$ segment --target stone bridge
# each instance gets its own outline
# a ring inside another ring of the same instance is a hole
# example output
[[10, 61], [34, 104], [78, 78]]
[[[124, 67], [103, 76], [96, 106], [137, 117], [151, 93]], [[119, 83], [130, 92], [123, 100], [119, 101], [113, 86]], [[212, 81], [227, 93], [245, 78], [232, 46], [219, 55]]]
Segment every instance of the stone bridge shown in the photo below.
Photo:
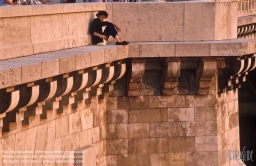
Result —
[[[31, 166], [44, 165], [57, 166], [61, 165], [90, 166], [226, 166], [255, 165], [255, 141], [256, 77], [255, 19], [256, 5], [255, 1], [232, 2], [186, 2], [164, 3], [92, 3], [7, 7], [0, 7], [0, 152], [0, 165], [27, 165]], [[109, 20], [122, 27], [121, 37], [131, 42], [128, 46], [115, 46], [112, 38], [107, 46], [92, 46], [88, 29], [90, 23], [100, 9], [109, 12]], [[239, 155], [246, 152], [240, 160]]]

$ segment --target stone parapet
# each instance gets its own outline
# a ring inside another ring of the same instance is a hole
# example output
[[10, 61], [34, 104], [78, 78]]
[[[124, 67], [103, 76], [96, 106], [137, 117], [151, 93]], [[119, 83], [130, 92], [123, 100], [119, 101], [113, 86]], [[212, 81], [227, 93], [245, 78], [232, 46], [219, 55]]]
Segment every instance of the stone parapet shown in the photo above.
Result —
[[[0, 60], [25, 56], [47, 52], [83, 46], [91, 44], [91, 38], [89, 32], [90, 23], [95, 17], [96, 12], [100, 10], [107, 10], [109, 13], [109, 20], [122, 27], [122, 32], [119, 34], [126, 40], [133, 42], [168, 41], [205, 41], [231, 39], [235, 39], [237, 35], [237, 24], [236, 3], [228, 2], [178, 2], [174, 3], [97, 3], [75, 4], [66, 4], [34, 6], [0, 7], [0, 26], [2, 30], [0, 37]], [[201, 26], [203, 21], [205, 25]]]

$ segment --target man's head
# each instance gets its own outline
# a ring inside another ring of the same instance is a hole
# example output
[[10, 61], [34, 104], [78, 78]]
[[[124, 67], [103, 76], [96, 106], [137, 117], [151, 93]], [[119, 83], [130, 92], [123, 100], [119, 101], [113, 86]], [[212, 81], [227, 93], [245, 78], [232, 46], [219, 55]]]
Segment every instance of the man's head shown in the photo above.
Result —
[[96, 15], [99, 19], [102, 23], [108, 16], [108, 13], [105, 11], [99, 11]]

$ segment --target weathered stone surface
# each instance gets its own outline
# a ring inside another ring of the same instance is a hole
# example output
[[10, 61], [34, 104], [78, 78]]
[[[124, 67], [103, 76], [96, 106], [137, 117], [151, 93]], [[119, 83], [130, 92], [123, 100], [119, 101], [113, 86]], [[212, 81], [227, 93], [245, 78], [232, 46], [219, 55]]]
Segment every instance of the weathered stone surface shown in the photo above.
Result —
[[68, 73], [73, 71], [75, 70], [75, 66], [76, 62], [75, 64], [76, 57], [75, 56], [71, 56], [69, 57], [61, 58], [59, 62], [59, 66], [60, 68], [59, 70], [60, 74]]
[[163, 123], [150, 123], [149, 132], [150, 137], [167, 137], [182, 136], [186, 136], [187, 129], [186, 128], [186, 123], [184, 122], [165, 122]]
[[80, 115], [82, 127], [82, 130], [87, 130], [85, 129], [93, 128], [93, 113], [91, 109], [90, 108], [86, 108], [81, 110], [80, 111]]
[[189, 107], [210, 107], [214, 106], [215, 102], [216, 102], [215, 97], [213, 94], [209, 94], [211, 95], [203, 96], [197, 96], [187, 95], [186, 98], [186, 103], [188, 106]]
[[106, 158], [106, 166], [117, 166], [117, 155], [107, 155]]
[[131, 155], [126, 156], [128, 155], [118, 155], [117, 160], [117, 164], [121, 166], [149, 166], [150, 162], [149, 159], [149, 155], [147, 154], [129, 154]]
[[168, 121], [194, 121], [194, 108], [168, 108]]
[[129, 97], [130, 101], [130, 109], [141, 108], [148, 108], [149, 103], [149, 99], [148, 96], [138, 96], [136, 97]]
[[209, 136], [197, 137], [196, 135], [195, 140], [195, 150], [198, 151], [217, 151], [218, 149], [218, 145], [217, 136]]
[[235, 127], [239, 126], [239, 116], [238, 112], [234, 113], [229, 116], [229, 128], [231, 129]]
[[128, 139], [111, 139], [113, 140], [108, 140], [107, 142], [106, 151], [107, 155], [118, 154], [127, 154], [128, 152]]
[[195, 108], [195, 121], [215, 121], [217, 117], [215, 116], [217, 116], [217, 112], [214, 107], [197, 107], [199, 108]]
[[36, 137], [35, 150], [36, 151], [44, 150], [46, 142], [47, 131], [48, 127], [47, 123], [46, 123], [44, 124], [43, 124], [39, 126], [38, 127], [37, 133]]
[[167, 117], [167, 111], [158, 109], [136, 109], [134, 110], [130, 110], [129, 113], [129, 123], [139, 123], [156, 122], [163, 122], [165, 117]]
[[124, 109], [119, 109], [121, 110], [108, 110], [107, 113], [107, 122], [108, 124], [117, 123], [128, 123], [128, 111]]
[[[185, 11], [184, 24], [185, 22], [184, 29], [184, 40], [186, 41], [205, 40], [214, 40], [215, 38], [215, 21], [213, 21], [215, 18], [215, 8], [216, 4], [212, 2], [207, 2], [209, 3], [185, 3]], [[201, 21], [205, 23], [203, 28], [198, 28], [201, 24], [200, 25]], [[199, 12], [194, 12], [196, 11], [201, 11]]]
[[197, 43], [193, 44], [192, 43], [188, 44], [182, 43], [180, 44], [176, 44], [175, 47], [175, 57], [191, 57], [206, 56], [210, 56], [210, 44], [201, 44]]
[[185, 105], [185, 96], [179, 95], [174, 95], [170, 96], [150, 96], [149, 99], [149, 108], [157, 108], [174, 107], [184, 107]]
[[117, 108], [120, 109], [129, 109], [129, 98], [127, 97], [117, 97]]
[[21, 83], [25, 83], [30, 82], [41, 79], [41, 63], [34, 63], [36, 64], [31, 64], [26, 66], [22, 66], [21, 71], [22, 72], [21, 75]]
[[218, 153], [216, 152], [188, 152], [186, 155], [187, 165], [196, 166], [206, 166], [204, 165], [218, 166]]
[[72, 113], [68, 115], [68, 134], [77, 133], [75, 132], [80, 132], [82, 130], [81, 117], [80, 112], [74, 112], [76, 113]]
[[174, 57], [175, 55], [175, 45], [172, 43], [158, 43], [160, 44], [154, 43], [151, 43], [147, 44], [140, 44], [140, 57]]
[[200, 122], [196, 122], [195, 125], [195, 132], [197, 136], [210, 136], [217, 135], [217, 122], [215, 121], [202, 121]]
[[58, 138], [68, 135], [69, 131], [69, 125], [68, 127], [69, 123], [68, 116], [63, 116], [63, 117], [56, 119], [56, 138]]
[[92, 144], [93, 140], [93, 129], [89, 129], [85, 130], [79, 133], [80, 140], [79, 145], [81, 147], [82, 147]]
[[170, 152], [184, 152], [195, 151], [195, 137], [170, 137], [172, 138], [168, 138], [169, 153]]
[[149, 135], [149, 123], [132, 123], [134, 124], [129, 124], [128, 127], [128, 138], [139, 138], [148, 137]]
[[129, 154], [135, 154], [133, 153], [140, 154], [148, 154], [155, 153], [159, 154], [168, 152], [167, 142], [167, 138], [141, 138], [139, 139], [130, 139], [129, 142]]
[[150, 166], [170, 166], [174, 165], [181, 166], [185, 166], [186, 164], [186, 153], [167, 153], [163, 154], [154, 154], [150, 155]]

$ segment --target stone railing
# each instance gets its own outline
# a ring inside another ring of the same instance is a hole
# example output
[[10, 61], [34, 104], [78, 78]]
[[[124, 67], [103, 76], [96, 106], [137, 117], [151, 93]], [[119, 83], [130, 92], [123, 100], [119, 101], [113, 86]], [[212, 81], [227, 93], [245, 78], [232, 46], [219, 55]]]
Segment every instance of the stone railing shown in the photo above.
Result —
[[[231, 39], [235, 39], [237, 34], [236, 24], [237, 22], [237, 17], [235, 13], [236, 4], [230, 3], [198, 2], [186, 3], [179, 2], [175, 3], [96, 3], [70, 4], [47, 5], [35, 6], [1, 7], [0, 10], [1, 15], [0, 20], [3, 31], [0, 36], [0, 59], [7, 59], [47, 52], [83, 46], [90, 44], [90, 36], [88, 32], [90, 23], [98, 10], [106, 10], [110, 13], [108, 20], [112, 21], [122, 27], [121, 37], [132, 42], [157, 41], [198, 41]], [[226, 9], [226, 5], [230, 7], [224, 12], [215, 12], [222, 9]], [[159, 12], [160, 9], [168, 11], [167, 15], [163, 12]], [[204, 21], [204, 26], [197, 27]], [[146, 18], [144, 13], [148, 13]], [[227, 20], [224, 23], [223, 19]]]

